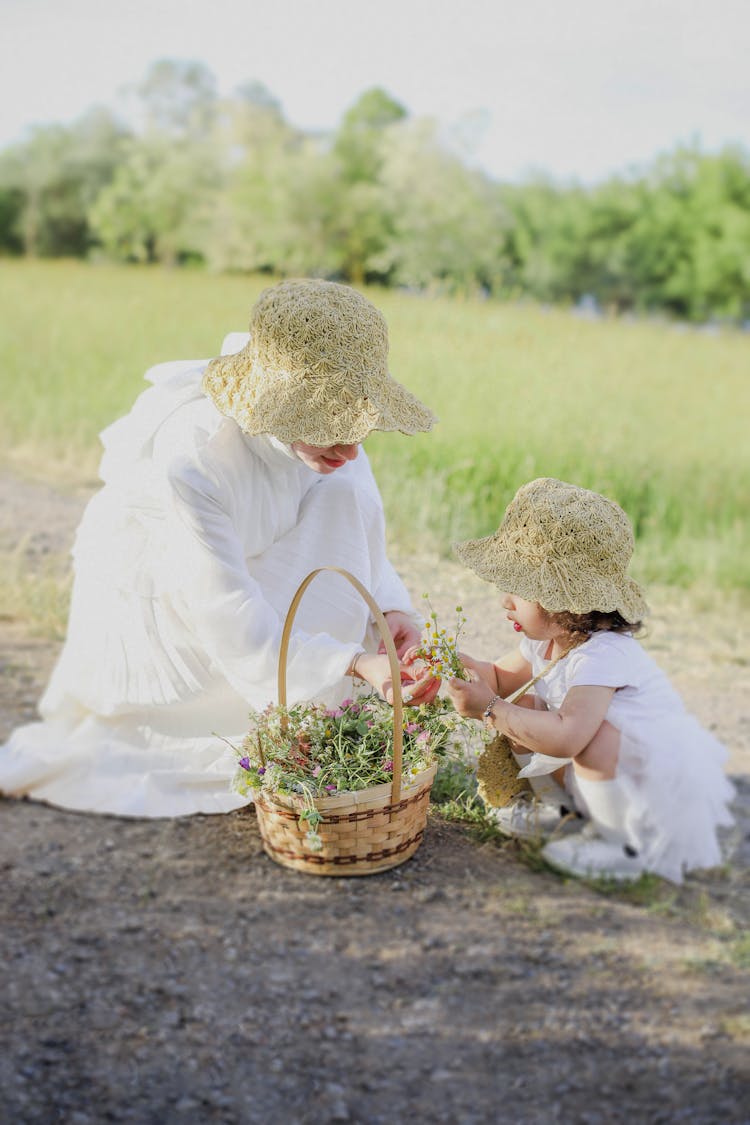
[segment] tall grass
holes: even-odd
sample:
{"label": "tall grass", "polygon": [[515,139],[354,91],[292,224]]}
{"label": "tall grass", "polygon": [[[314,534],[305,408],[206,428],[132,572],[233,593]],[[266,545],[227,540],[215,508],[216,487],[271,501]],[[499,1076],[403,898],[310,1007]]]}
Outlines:
{"label": "tall grass", "polygon": [[[379,290],[370,294],[390,321],[392,373],[432,406],[442,421],[433,433],[412,438],[375,433],[367,443],[385,499],[392,534],[406,547],[425,541],[447,550],[452,539],[493,531],[516,487],[535,476],[551,474],[604,492],[621,502],[636,526],[638,545],[635,571],[642,578],[686,585],[699,579],[725,588],[750,586],[750,443],[747,439],[750,398],[750,337],[729,333],[711,336],[665,324],[584,321],[562,311],[493,303],[424,298]],[[0,263],[0,389],[3,401],[0,432],[6,460],[52,479],[92,477],[98,455],[96,433],[127,408],[141,389],[144,368],[162,360],[214,355],[226,331],[246,328],[249,308],[267,279],[211,276],[206,273],[90,267],[77,263],[4,263]]]}

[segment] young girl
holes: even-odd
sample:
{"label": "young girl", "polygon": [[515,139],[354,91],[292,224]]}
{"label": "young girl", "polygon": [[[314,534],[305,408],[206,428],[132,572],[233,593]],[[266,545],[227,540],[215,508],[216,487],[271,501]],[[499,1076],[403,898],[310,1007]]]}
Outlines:
{"label": "young girl", "polygon": [[[577,833],[551,840],[542,851],[549,864],[574,875],[628,879],[650,870],[678,883],[688,869],[716,866],[722,860],[715,829],[733,822],[727,807],[734,792],[721,767],[727,756],[722,746],[685,710],[679,695],[634,637],[647,608],[640,587],[625,573],[635,544],[629,521],[620,507],[599,494],[548,477],[523,485],[512,501],[496,534],[456,545],[457,556],[476,573],[504,591],[502,604],[521,639],[519,650],[491,664],[462,656],[473,681],[451,679],[446,686],[459,713],[480,719],[528,752],[521,774],[536,784],[552,773],[590,823]],[[505,699],[536,675],[535,693],[512,704]],[[498,810],[509,826],[514,810]]]}

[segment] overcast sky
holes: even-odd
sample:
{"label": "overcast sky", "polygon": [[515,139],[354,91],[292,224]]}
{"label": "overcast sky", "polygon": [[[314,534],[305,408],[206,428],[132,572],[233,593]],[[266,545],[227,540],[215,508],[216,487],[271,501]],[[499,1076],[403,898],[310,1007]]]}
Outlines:
{"label": "overcast sky", "polygon": [[94,103],[123,106],[118,92],[141,81],[150,63],[161,58],[202,59],[212,71],[223,94],[253,79],[264,83],[280,102],[286,119],[304,129],[333,129],[363,89],[380,84],[413,115],[434,117],[448,130],[458,126],[473,146],[475,162],[499,179],[519,179],[532,168],[588,182],[649,162],[659,152],[696,139],[707,152],[734,141],[750,150],[750,0],[450,0],[116,0],[0,0],[0,147],[21,137],[31,123],[69,122]]}

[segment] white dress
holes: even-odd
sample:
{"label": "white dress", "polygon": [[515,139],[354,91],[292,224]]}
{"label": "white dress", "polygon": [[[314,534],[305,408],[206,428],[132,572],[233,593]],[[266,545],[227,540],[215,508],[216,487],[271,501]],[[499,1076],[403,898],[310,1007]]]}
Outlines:
{"label": "white dress", "polygon": [[[75,579],[66,642],[39,707],[42,721],[18,728],[0,751],[0,792],[25,795],[71,809],[150,817],[229,811],[248,802],[229,790],[237,756],[222,738],[238,743],[247,728],[249,707],[260,708],[277,699],[278,654],[284,618],[299,582],[317,566],[338,566],[353,572],[383,609],[413,613],[409,593],[386,558],[383,507],[365,452],[328,476],[309,470],[288,447],[267,436],[248,437],[199,390],[207,360],[162,364],[146,373],[153,386],[141,394],[130,413],[103,432],[102,489],[89,501],[73,549]],[[377,644],[367,605],[344,578],[325,572],[312,581],[298,609],[287,662],[288,702],[316,697],[336,703],[352,689],[344,674],[357,650]],[[235,333],[225,341],[225,351],[237,351],[248,338]]]}
{"label": "white dress", "polygon": [[[629,841],[644,860],[646,868],[678,883],[687,869],[713,867],[722,862],[716,829],[734,823],[728,807],[735,791],[722,769],[728,757],[726,750],[685,708],[682,700],[661,669],[633,636],[599,631],[557,663],[534,689],[550,709],[558,710],[569,690],[575,686],[607,686],[615,690],[606,718],[622,734],[616,775],[627,795],[626,829]],[[519,648],[536,676],[550,662],[543,656],[549,642],[523,638]],[[535,753],[520,775],[529,777],[551,772],[571,760]]]}

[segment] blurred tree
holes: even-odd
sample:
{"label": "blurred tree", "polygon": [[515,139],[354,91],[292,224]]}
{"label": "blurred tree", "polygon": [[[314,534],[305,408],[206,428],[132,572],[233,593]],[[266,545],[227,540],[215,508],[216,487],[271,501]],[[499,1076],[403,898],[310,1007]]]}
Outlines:
{"label": "blurred tree", "polygon": [[715,314],[743,319],[750,310],[750,163],[747,156],[730,148],[715,156],[706,156],[693,149],[680,149],[657,161],[647,176],[635,185],[639,205],[627,239],[627,268],[631,278],[635,305],[647,309],[665,309],[679,316],[699,320]]}
{"label": "blurred tree", "polygon": [[153,64],[137,92],[141,102],[145,131],[130,138],[117,171],[99,195],[91,209],[91,224],[106,252],[118,260],[159,261],[168,265],[203,259],[207,232],[210,228],[212,210],[221,189],[221,162],[216,137],[220,109],[213,76],[203,63],[163,60]]}
{"label": "blurred tree", "polygon": [[383,162],[382,142],[384,129],[407,118],[407,110],[378,86],[365,91],[345,114],[334,138],[333,151],[339,163],[343,179],[349,183],[373,183],[377,181]]}
{"label": "blurred tree", "polygon": [[160,136],[194,141],[205,140],[213,131],[219,105],[215,79],[212,73],[201,61],[163,59],[152,64],[144,80],[136,90],[141,103],[147,132],[153,132]]}
{"label": "blurred tree", "polygon": [[95,107],[70,127],[58,125],[36,127],[28,140],[5,150],[0,156],[0,190],[9,193],[14,203],[13,210],[6,212],[10,225],[4,237],[19,240],[27,255],[85,255],[93,241],[88,212],[103,184],[109,181],[120,158],[126,135],[125,130],[107,110]]}
{"label": "blurred tree", "polygon": [[326,161],[329,177],[329,200],[326,208],[327,224],[335,251],[338,273],[354,283],[386,279],[374,264],[385,244],[388,222],[388,208],[381,180],[388,138],[393,128],[407,117],[407,110],[380,87],[374,87],[365,91],[346,112],[333,138],[332,161]]}
{"label": "blurred tree", "polygon": [[211,222],[211,201],[217,190],[215,168],[212,161],[212,150],[188,143],[173,142],[152,134],[147,137],[131,139],[125,157],[109,184],[102,190],[90,211],[91,225],[106,252],[118,261],[161,262],[167,265],[202,259],[205,233]]}
{"label": "blurred tree", "polygon": [[86,255],[98,241],[115,259],[172,263],[203,260],[215,269],[307,274],[456,291],[530,295],[542,301],[577,301],[588,294],[612,309],[662,310],[697,320],[714,316],[750,319],[750,155],[737,147],[709,156],[691,147],[678,148],[641,171],[588,188],[536,176],[519,185],[500,185],[469,166],[472,147],[484,121],[477,114],[442,133],[430,120],[410,120],[404,107],[381,88],[367,89],[347,111],[331,137],[305,133],[286,122],[277,98],[261,83],[248,82],[227,99],[218,98],[213,74],[200,62],[165,59],[153,64],[139,88],[140,128],[127,132],[107,110],[94,110],[69,127],[56,125],[35,127],[27,140],[0,152],[0,253]]}
{"label": "blurred tree", "polygon": [[383,247],[367,258],[367,268],[402,285],[424,287],[437,283],[450,290],[497,290],[502,287],[504,274],[504,239],[508,216],[498,193],[486,177],[469,169],[441,146],[433,123],[424,120],[404,123],[391,130],[384,146],[381,179],[382,203],[386,216],[383,226]]}
{"label": "blurred tree", "polygon": [[217,172],[223,185],[217,197],[215,211],[205,246],[206,259],[212,268],[223,270],[282,270],[292,233],[289,199],[297,179],[307,182],[311,174],[308,158],[309,144],[304,135],[285,123],[279,104],[260,83],[244,85],[222,108]]}
{"label": "blurred tree", "polygon": [[21,190],[17,188],[0,186],[0,253],[17,255],[22,253],[24,249],[21,232],[22,228],[22,215],[24,207],[24,196]]}

